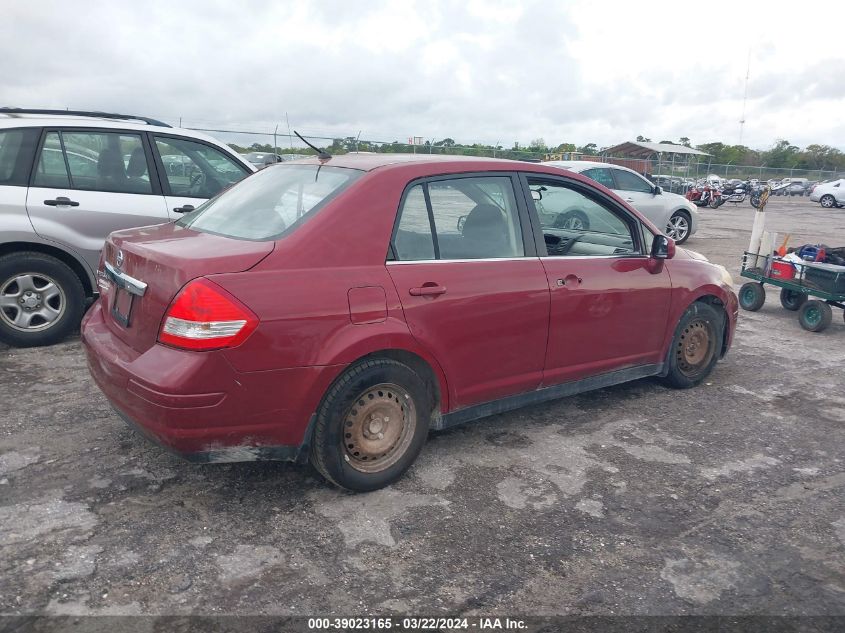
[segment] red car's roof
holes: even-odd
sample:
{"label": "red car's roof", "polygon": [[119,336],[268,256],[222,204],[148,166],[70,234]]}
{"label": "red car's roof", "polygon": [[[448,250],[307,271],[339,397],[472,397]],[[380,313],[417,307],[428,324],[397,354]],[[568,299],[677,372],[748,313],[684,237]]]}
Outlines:
{"label": "red car's roof", "polygon": [[469,172],[521,171],[555,175],[586,184],[605,193],[635,212],[653,230],[660,232],[650,221],[622,200],[618,195],[601,184],[583,175],[565,168],[549,164],[483,157],[454,155],[372,153],[362,154],[351,153],[334,156],[323,161],[315,157],[271,165],[266,169],[272,169],[291,164],[324,165],[370,172],[376,170],[401,170],[403,177],[410,179],[435,175]]}

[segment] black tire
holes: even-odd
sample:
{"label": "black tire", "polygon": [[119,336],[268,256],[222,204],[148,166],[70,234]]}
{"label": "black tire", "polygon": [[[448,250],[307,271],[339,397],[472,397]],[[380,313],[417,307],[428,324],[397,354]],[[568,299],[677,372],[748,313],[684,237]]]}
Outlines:
{"label": "black tire", "polygon": [[783,288],[780,293],[780,300],[783,307],[787,310],[792,311],[796,311],[800,309],[802,305],[806,302],[808,298],[806,294],[801,292],[797,292],[786,288]]}
{"label": "black tire", "polygon": [[738,298],[740,306],[745,310],[750,311],[757,311],[764,305],[766,296],[765,290],[762,284],[755,282],[747,282],[741,287]]}
{"label": "black tire", "polygon": [[25,306],[36,312],[50,308],[45,314],[55,319],[49,321],[35,313],[31,316],[28,324],[14,325],[22,313],[17,303],[3,303],[0,309],[0,341],[15,347],[34,347],[54,344],[64,339],[79,326],[85,308],[85,293],[81,280],[71,268],[57,258],[37,252],[24,251],[8,254],[0,258],[0,304],[4,298],[15,297],[24,286],[15,279],[33,278],[33,294],[38,292],[39,287],[46,288],[45,281],[53,282],[58,291],[51,299],[42,299],[42,295],[37,295],[37,305]]}
{"label": "black tire", "polygon": [[835,199],[833,195],[829,194],[824,194],[820,199],[820,205],[824,208],[835,208],[838,206]]}
{"label": "black tire", "polygon": [[826,329],[832,323],[832,309],[827,303],[817,300],[809,300],[802,305],[798,314],[799,323],[803,329],[813,332],[820,332]]}
{"label": "black tire", "polygon": [[681,245],[687,241],[691,233],[692,223],[690,214],[686,211],[678,210],[670,217],[669,223],[666,228],[667,235],[673,239],[677,245]]}
{"label": "black tire", "polygon": [[755,208],[759,208],[760,206],[761,199],[759,195],[752,195],[750,198],[750,202],[753,207]]}
{"label": "black tire", "polygon": [[590,226],[589,217],[582,211],[578,210],[574,210],[558,215],[555,219],[553,226],[556,228],[574,230],[589,230]]}
{"label": "black tire", "polygon": [[673,388],[683,389],[697,385],[709,375],[718,360],[722,348],[725,318],[724,312],[718,310],[709,304],[695,302],[688,308],[679,321],[669,352],[667,374],[663,379],[664,383]]}
{"label": "black tire", "polygon": [[[359,492],[373,491],[384,487],[399,479],[416,459],[427,437],[433,404],[422,378],[409,367],[394,360],[374,359],[360,362],[347,369],[335,382],[326,394],[318,410],[312,441],[311,463],[329,481],[342,488]],[[397,438],[384,455],[369,456],[367,451],[381,452],[385,434],[391,442],[388,428]],[[392,421],[402,420],[400,427],[390,426],[390,416],[385,413],[395,414]]]}

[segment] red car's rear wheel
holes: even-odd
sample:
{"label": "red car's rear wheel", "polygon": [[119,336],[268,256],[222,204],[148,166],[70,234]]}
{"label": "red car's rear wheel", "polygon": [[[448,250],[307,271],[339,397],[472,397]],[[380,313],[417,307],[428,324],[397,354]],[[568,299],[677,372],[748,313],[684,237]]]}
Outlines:
{"label": "red car's rear wheel", "polygon": [[318,411],[312,444],[311,460],[316,469],[330,481],[341,487],[356,491],[371,491],[388,485],[399,478],[416,459],[426,439],[433,404],[423,379],[408,366],[392,359],[373,359],[356,364],[345,371],[328,391]]}

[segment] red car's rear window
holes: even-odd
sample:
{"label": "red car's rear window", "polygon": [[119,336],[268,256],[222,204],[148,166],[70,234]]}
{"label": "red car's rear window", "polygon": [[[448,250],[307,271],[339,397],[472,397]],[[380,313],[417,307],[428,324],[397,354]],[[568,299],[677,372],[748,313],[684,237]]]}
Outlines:
{"label": "red car's rear window", "polygon": [[271,166],[242,181],[179,220],[177,224],[201,231],[238,239],[255,240],[269,240],[276,239],[293,230],[311,218],[328,201],[337,195],[363,173],[357,170],[319,165],[292,164]]}

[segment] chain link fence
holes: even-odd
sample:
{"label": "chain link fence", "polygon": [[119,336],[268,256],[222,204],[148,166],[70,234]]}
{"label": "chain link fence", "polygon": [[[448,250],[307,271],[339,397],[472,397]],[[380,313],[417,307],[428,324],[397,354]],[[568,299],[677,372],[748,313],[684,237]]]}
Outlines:
{"label": "chain link fence", "polygon": [[[642,159],[602,154],[588,155],[572,152],[559,152],[545,148],[496,147],[480,144],[462,144],[422,139],[418,137],[407,138],[409,142],[361,139],[357,137],[303,135],[312,143],[322,148],[332,147],[335,152],[413,153],[438,155],[449,154],[511,159],[538,162],[552,157],[566,159],[605,162],[627,167],[649,177],[669,191],[684,192],[693,183],[715,176],[724,179],[756,180],[763,182],[790,179],[804,179],[810,182],[830,180],[839,177],[839,173],[832,170],[810,170],[785,167],[721,164],[713,163],[701,156],[678,158],[659,156],[649,159]],[[243,147],[244,139],[255,138],[257,143],[271,146],[279,155],[312,153],[295,135],[277,131],[251,131],[198,127],[187,127],[193,130],[214,134],[220,140]]]}
{"label": "chain link fence", "polygon": [[[509,148],[477,144],[468,145],[451,142],[444,144],[438,141],[416,137],[411,142],[363,139],[352,136],[321,136],[309,134],[302,134],[308,141],[324,149],[334,146],[337,150],[335,143],[341,142],[341,153],[353,152],[366,153],[451,154],[498,158],[506,158],[536,162],[542,161],[548,154],[550,150],[546,148]],[[221,141],[242,147],[254,137],[256,143],[275,148],[276,153],[309,153],[308,148],[294,134],[275,131],[251,131],[189,126],[185,125],[186,129],[212,134]]]}
{"label": "chain link fence", "polygon": [[768,167],[764,165],[741,165],[713,163],[700,156],[698,160],[676,161],[657,158],[646,160],[634,160],[621,157],[602,156],[597,159],[610,163],[624,165],[662,181],[672,190],[679,188],[683,189],[686,185],[715,176],[725,180],[735,179],[744,180],[756,180],[762,183],[769,182],[781,182],[785,180],[804,180],[810,182],[819,182],[839,177],[839,172],[832,170],[811,170],[783,167]]}

